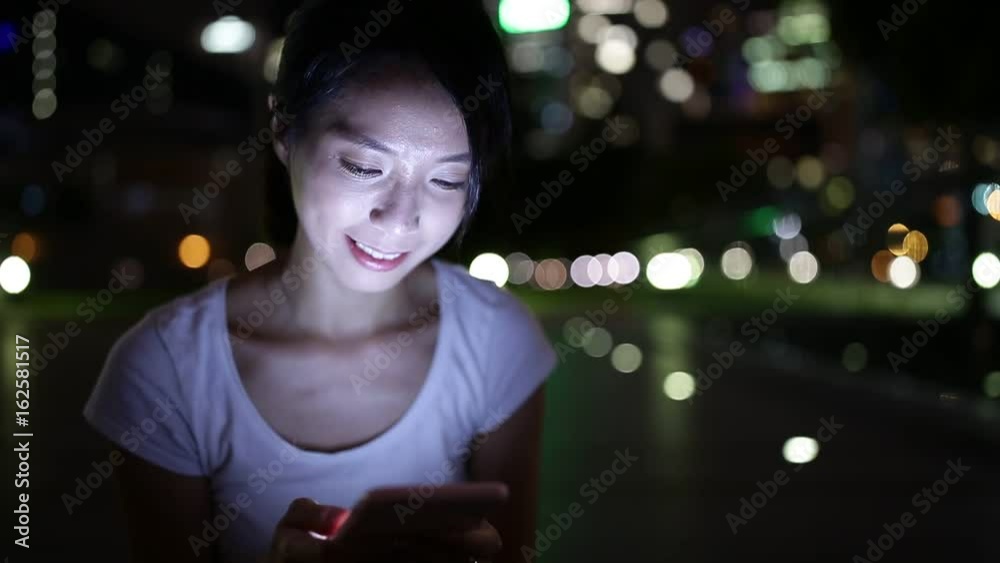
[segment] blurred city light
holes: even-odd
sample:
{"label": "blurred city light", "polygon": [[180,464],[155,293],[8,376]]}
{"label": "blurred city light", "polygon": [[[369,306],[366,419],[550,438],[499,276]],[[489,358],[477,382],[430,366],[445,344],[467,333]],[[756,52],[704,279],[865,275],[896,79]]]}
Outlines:
{"label": "blurred city light", "polygon": [[32,235],[25,232],[17,234],[12,241],[11,246],[11,251],[13,255],[18,256],[27,262],[31,262],[37,254],[38,250],[38,243],[36,238]]}
{"label": "blurred city light", "polygon": [[890,281],[889,268],[895,257],[892,253],[886,250],[880,250],[873,255],[871,262],[871,271],[874,277],[879,281],[886,284]]}
{"label": "blurred city light", "polygon": [[244,260],[247,270],[250,271],[257,269],[276,259],[276,252],[269,244],[262,242],[258,242],[251,245],[246,251]]}
{"label": "blurred city light", "polygon": [[972,274],[975,281],[978,285],[986,289],[991,289],[1000,284],[1000,258],[991,252],[979,254],[972,264]]}
{"label": "blurred city light", "polygon": [[562,262],[557,259],[548,258],[541,261],[537,266],[535,273],[535,280],[539,287],[545,290],[554,290],[561,289],[566,283],[568,277],[566,269]]}
{"label": "blurred city light", "polygon": [[686,287],[691,287],[695,286],[704,272],[705,262],[703,255],[696,249],[692,248],[685,248],[677,251],[677,253],[687,258],[691,266],[691,278]]}
{"label": "blurred city light", "polygon": [[797,436],[788,439],[784,444],[782,450],[782,454],[785,460],[791,463],[801,464],[811,462],[816,458],[819,451],[819,444],[815,439],[802,436]]}
{"label": "blurred city light", "polygon": [[624,373],[631,373],[636,371],[641,366],[642,360],[642,355],[641,351],[636,345],[629,343],[624,343],[617,346],[612,350],[611,357],[612,366],[618,371]]}
{"label": "blurred city light", "polygon": [[795,254],[809,250],[809,244],[807,239],[800,234],[790,239],[781,240],[779,244],[779,254],[786,263],[790,261]]}
{"label": "blurred city light", "polygon": [[789,261],[788,266],[788,271],[791,278],[796,282],[802,284],[808,284],[815,280],[818,275],[819,269],[819,265],[815,256],[806,250],[793,255]]}
{"label": "blurred city light", "polygon": [[508,266],[509,274],[508,282],[517,285],[525,284],[533,277],[535,270],[535,263],[528,255],[520,252],[514,252],[507,256],[506,261]]}
{"label": "blurred city light", "polygon": [[575,259],[572,263],[570,269],[570,276],[573,282],[577,285],[584,288],[592,287],[600,281],[602,273],[600,263],[590,255],[584,255]]}
{"label": "blurred city light", "polygon": [[613,340],[609,331],[600,327],[596,327],[589,331],[588,336],[583,346],[584,352],[591,356],[596,358],[603,357],[609,354],[613,345]]}
{"label": "blurred city light", "polygon": [[785,240],[794,238],[800,234],[802,225],[801,219],[797,213],[788,213],[773,220],[773,233],[778,237]]}
{"label": "blurred city light", "polygon": [[577,27],[577,33],[584,42],[592,44],[596,44],[600,42],[603,32],[612,25],[608,18],[599,14],[586,14],[578,20]]}
{"label": "blurred city light", "polygon": [[17,294],[23,292],[30,283],[31,273],[29,265],[20,256],[9,256],[0,263],[0,287],[6,292],[10,294]]}
{"label": "blurred city light", "polygon": [[691,75],[686,70],[679,68],[672,68],[664,73],[659,82],[659,87],[662,94],[667,100],[677,103],[682,103],[692,96],[695,89],[694,81]]}
{"label": "blurred city light", "polygon": [[897,256],[902,256],[906,254],[906,250],[904,246],[904,240],[909,231],[908,227],[899,223],[894,224],[888,229],[886,243],[888,250],[893,254]]}
{"label": "blurred city light", "polygon": [[994,183],[979,183],[974,189],[971,197],[974,209],[980,214],[986,216],[991,214],[987,204],[989,197],[994,193],[1000,191],[1000,184]]}
{"label": "blurred city light", "polygon": [[622,251],[612,256],[611,263],[615,265],[613,268],[612,278],[615,283],[623,284],[629,284],[635,281],[640,274],[641,266],[639,259],[630,252]]}
{"label": "blurred city light", "polygon": [[753,267],[753,258],[747,247],[741,245],[730,248],[724,252],[721,258],[721,268],[723,273],[727,278],[737,281],[742,280],[748,277],[752,271]]}
{"label": "blurred city light", "polygon": [[669,374],[664,380],[663,387],[665,395],[671,399],[678,401],[688,400],[694,394],[696,387],[695,379],[689,374],[685,372],[680,371]]}
{"label": "blurred city light", "polygon": [[504,31],[511,34],[518,34],[539,32],[560,29],[566,26],[570,17],[571,8],[568,0],[501,0],[499,6],[499,24]]}
{"label": "blurred city light", "polygon": [[194,234],[190,234],[183,238],[178,247],[178,255],[181,262],[184,266],[193,269],[197,269],[202,267],[209,261],[211,254],[211,246],[208,240],[203,236]]}
{"label": "blurred city light", "polygon": [[599,67],[605,71],[614,74],[626,74],[635,66],[636,60],[635,49],[624,40],[619,38],[610,38],[602,41],[597,47],[595,54],[595,59]]}
{"label": "blurred city light", "polygon": [[207,25],[202,32],[200,39],[202,49],[207,53],[218,54],[227,54],[244,52],[254,44],[256,33],[253,25],[233,15],[227,15]]}
{"label": "blurred city light", "polygon": [[888,277],[891,284],[900,289],[907,289],[916,285],[919,280],[920,274],[920,270],[918,264],[910,258],[906,256],[898,256],[889,263]]}
{"label": "blurred city light", "polygon": [[903,240],[903,245],[904,254],[912,259],[916,262],[921,262],[928,256],[929,246],[926,236],[920,231],[914,230],[906,234]]}
{"label": "blurred city light", "polygon": [[987,196],[986,207],[989,214],[993,219],[1000,221],[1000,190],[995,190]]}
{"label": "blurred city light", "polygon": [[842,361],[844,366],[849,372],[856,373],[864,370],[867,366],[868,353],[866,347],[861,342],[852,342],[845,347],[842,356]]}
{"label": "blurred city light", "polygon": [[635,17],[639,24],[648,28],[656,28],[661,27],[668,21],[669,15],[669,10],[665,3],[661,0],[639,0],[635,3],[634,10]]}
{"label": "blurred city light", "polygon": [[995,371],[986,375],[983,381],[983,388],[986,395],[991,398],[1000,398],[1000,371]]}
{"label": "blurred city light", "polygon": [[625,14],[632,10],[633,0],[576,0],[577,6],[586,13],[607,14]]}
{"label": "blurred city light", "polygon": [[473,259],[468,270],[471,275],[476,278],[492,282],[499,287],[503,287],[509,279],[510,272],[506,260],[502,257],[494,253],[483,253]]}
{"label": "blurred city light", "polygon": [[663,290],[674,290],[686,287],[693,278],[693,268],[690,259],[682,254],[675,252],[657,254],[647,263],[646,274],[647,278],[653,287]]}

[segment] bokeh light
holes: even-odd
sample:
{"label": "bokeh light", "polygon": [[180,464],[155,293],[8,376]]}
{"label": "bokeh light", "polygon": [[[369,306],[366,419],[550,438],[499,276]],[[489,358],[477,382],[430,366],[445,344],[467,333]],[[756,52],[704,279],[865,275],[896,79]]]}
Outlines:
{"label": "bokeh light", "polygon": [[788,439],[784,444],[782,450],[782,454],[785,460],[791,463],[802,464],[813,461],[817,457],[819,450],[819,444],[815,439],[802,436],[797,436]]}
{"label": "bokeh light", "polygon": [[246,252],[244,262],[248,272],[257,269],[276,259],[276,252],[269,244],[262,242],[258,242],[251,245]]}
{"label": "bokeh light", "polygon": [[907,289],[913,287],[918,283],[920,276],[920,270],[918,264],[910,258],[906,256],[898,256],[892,260],[889,266],[888,278],[891,284],[900,289]]}
{"label": "bokeh light", "polygon": [[889,227],[887,234],[886,244],[889,251],[896,256],[902,256],[906,254],[906,250],[904,246],[904,240],[909,231],[909,230],[904,224],[896,223]]}
{"label": "bokeh light", "polygon": [[789,213],[776,218],[773,222],[773,232],[778,237],[785,240],[795,238],[801,232],[802,224],[800,216],[795,213]]}
{"label": "bokeh light", "polygon": [[691,279],[687,285],[687,287],[692,287],[697,284],[705,269],[705,261],[703,256],[696,248],[685,248],[677,251],[677,253],[682,255],[688,259],[691,265],[692,270]]}
{"label": "bokeh light", "polygon": [[502,257],[494,253],[483,253],[478,256],[470,263],[469,270],[470,275],[476,278],[492,282],[499,287],[503,287],[508,281],[510,272],[506,260]]}
{"label": "bokeh light", "polygon": [[595,286],[600,279],[602,274],[600,263],[592,256],[586,254],[575,259],[572,263],[570,269],[570,276],[573,282],[578,286],[586,288]]}
{"label": "bokeh light", "polygon": [[597,327],[590,330],[583,347],[584,352],[593,357],[603,357],[609,354],[613,345],[613,340],[609,331],[601,327]]}
{"label": "bokeh light", "polygon": [[508,265],[509,273],[509,283],[517,285],[525,284],[533,278],[536,266],[533,260],[526,254],[519,252],[514,252],[507,256],[506,260]]}
{"label": "bokeh light", "polygon": [[541,261],[537,266],[535,273],[535,280],[539,287],[545,290],[556,290],[562,288],[566,283],[568,277],[566,269],[562,262],[557,259],[549,258]]}
{"label": "bokeh light", "polygon": [[789,261],[788,266],[788,271],[790,276],[796,283],[807,284],[815,280],[819,272],[819,266],[818,261],[814,255],[807,251],[802,251],[793,255]]}
{"label": "bokeh light", "polygon": [[721,268],[724,275],[731,280],[742,280],[748,277],[752,271],[753,267],[753,258],[748,249],[742,246],[736,246],[725,251],[721,258]]}
{"label": "bokeh light", "polygon": [[906,234],[903,240],[903,245],[904,254],[912,259],[916,262],[921,262],[927,257],[929,246],[926,236],[921,231],[913,230]]}
{"label": "bokeh light", "polygon": [[695,378],[686,372],[681,371],[677,371],[666,376],[663,383],[663,389],[666,396],[671,399],[678,401],[686,400],[695,394],[696,386]]}
{"label": "bokeh light", "polygon": [[818,158],[814,156],[805,156],[800,158],[796,165],[796,171],[799,184],[808,189],[817,189],[823,182],[825,178],[825,169],[822,161]]}
{"label": "bokeh light", "polygon": [[676,252],[660,253],[653,257],[647,265],[646,274],[648,280],[655,288],[663,290],[674,290],[684,288],[690,283],[693,276],[693,270],[691,262],[686,256]]}
{"label": "bokeh light", "polygon": [[980,286],[986,289],[991,289],[1000,284],[1000,258],[991,252],[986,252],[977,256],[972,265],[972,273],[974,281]]}
{"label": "bokeh light", "polygon": [[20,256],[9,256],[0,263],[0,288],[6,292],[12,294],[17,294],[23,292],[30,283],[31,273],[29,265]]}
{"label": "bokeh light", "polygon": [[861,371],[867,367],[868,355],[867,349],[861,342],[852,342],[845,347],[842,356],[842,362],[844,366],[849,372],[856,373]]}
{"label": "bokeh light", "polygon": [[662,94],[667,100],[677,103],[682,103],[692,96],[695,90],[694,79],[686,70],[679,68],[672,68],[664,73],[661,78],[659,83],[659,87]]}
{"label": "bokeh light", "polygon": [[641,351],[636,345],[629,343],[624,343],[614,347],[611,353],[611,362],[614,368],[620,372],[625,373],[631,373],[636,371],[641,366],[642,360],[642,355]]}
{"label": "bokeh light", "polygon": [[211,256],[211,246],[209,242],[205,237],[195,234],[190,234],[183,238],[178,247],[178,255],[181,262],[184,266],[193,269],[197,269],[203,267],[209,260]]}
{"label": "bokeh light", "polygon": [[635,281],[640,274],[641,266],[640,262],[637,256],[630,252],[622,251],[612,256],[611,263],[615,265],[612,269],[612,278],[615,283],[624,284],[629,284]]}
{"label": "bokeh light", "polygon": [[871,260],[871,271],[874,277],[879,281],[886,284],[890,281],[889,272],[890,263],[897,257],[887,250],[880,250],[874,254]]}
{"label": "bokeh light", "polygon": [[38,241],[34,236],[25,232],[17,234],[12,241],[11,246],[11,253],[20,257],[27,262],[31,262],[36,256],[38,252]]}
{"label": "bokeh light", "polygon": [[983,216],[990,215],[990,211],[987,206],[988,198],[994,193],[1000,190],[1000,184],[994,183],[979,183],[973,190],[971,197],[974,209]]}
{"label": "bokeh light", "polygon": [[661,27],[668,21],[669,11],[665,3],[661,0],[638,0],[634,7],[635,17],[639,24],[648,28],[656,28]]}
{"label": "bokeh light", "polygon": [[1000,371],[995,371],[985,375],[983,382],[983,389],[986,395],[991,398],[1000,398]]}

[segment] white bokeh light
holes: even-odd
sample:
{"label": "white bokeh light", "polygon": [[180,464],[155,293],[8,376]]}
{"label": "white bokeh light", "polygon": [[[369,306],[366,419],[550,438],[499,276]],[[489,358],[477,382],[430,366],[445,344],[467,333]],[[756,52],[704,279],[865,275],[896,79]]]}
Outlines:
{"label": "white bokeh light", "polygon": [[508,281],[510,272],[507,262],[504,258],[494,253],[485,253],[476,257],[471,263],[469,267],[469,273],[474,277],[492,282],[499,287],[503,287]]}

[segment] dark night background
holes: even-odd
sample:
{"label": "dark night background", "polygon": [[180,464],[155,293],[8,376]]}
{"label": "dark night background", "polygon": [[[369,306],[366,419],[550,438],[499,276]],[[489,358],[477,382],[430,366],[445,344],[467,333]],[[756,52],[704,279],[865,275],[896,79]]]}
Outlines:
{"label": "dark night background", "polygon": [[[512,181],[486,191],[479,215],[460,250],[447,254],[479,275],[500,277],[535,310],[565,354],[549,384],[539,530],[580,497],[579,487],[608,467],[618,450],[628,448],[641,459],[545,550],[539,561],[856,561],[908,509],[917,521],[882,557],[881,561],[998,561],[1000,358],[994,351],[1000,312],[1000,196],[991,198],[1000,168],[1000,131],[995,114],[998,79],[994,64],[998,4],[936,0],[910,2],[574,0],[569,22],[552,30],[517,34],[498,17],[498,0],[487,0],[512,62],[516,133]],[[198,39],[226,2],[73,0],[58,5],[55,31],[13,46],[10,41],[39,10],[39,3],[17,0],[0,6],[0,260],[20,256],[0,266],[5,431],[14,433],[14,335],[31,338],[31,550],[8,543],[0,552],[14,562],[76,557],[125,562],[125,536],[112,485],[106,482],[69,515],[63,501],[108,453],[79,414],[112,342],[149,308],[254,263],[261,248],[283,249],[268,234],[267,157],[247,162],[237,147],[266,126],[267,60],[295,3],[245,0],[221,13],[252,24],[256,36],[247,51],[209,54]],[[244,168],[188,225],[179,210],[233,158]],[[791,477],[734,535],[727,517],[780,469]],[[900,179],[908,189],[855,241],[842,228]],[[112,102],[140,83],[149,64],[171,69],[167,78],[123,120]],[[973,468],[922,515],[911,500],[957,460]],[[772,137],[781,148],[724,201],[717,186]],[[53,168],[106,117],[116,127],[60,181]],[[519,232],[511,218],[567,170],[574,181]],[[574,154],[615,118],[631,126],[581,172]],[[961,135],[913,182],[904,165],[932,145],[940,127]],[[767,310],[786,287],[802,296],[753,340],[741,327]],[[806,105],[817,88],[831,95],[787,140],[775,131],[778,121]],[[691,386],[736,341],[747,350],[693,398]],[[941,310],[952,315],[905,363],[892,358]],[[138,278],[97,312],[85,307],[123,267]],[[792,442],[819,445],[818,453],[782,452],[789,437],[812,438],[832,418],[844,426],[833,438]],[[688,43],[728,9],[736,18],[696,57]],[[617,307],[587,335],[581,351],[568,336],[611,298]],[[877,22],[891,20],[894,6],[918,7],[886,40]],[[82,330],[51,356],[41,351],[75,320]],[[210,243],[210,257],[189,248],[182,264],[177,247],[190,234]],[[813,88],[774,69],[804,68],[821,69]],[[14,453],[3,461],[8,506],[14,507]],[[671,45],[693,59],[679,66],[655,57]],[[565,2],[507,0],[523,14]],[[581,36],[581,27],[616,25],[593,44]],[[694,249],[705,264],[699,278],[688,250],[677,266],[679,249]],[[661,277],[647,278],[647,264],[663,252]],[[628,277],[622,252],[636,258],[643,270]],[[639,23],[665,4],[668,21]],[[969,282],[971,298],[956,301],[953,291]],[[675,80],[661,92],[661,76],[670,68]],[[19,291],[26,267],[31,283]]]}

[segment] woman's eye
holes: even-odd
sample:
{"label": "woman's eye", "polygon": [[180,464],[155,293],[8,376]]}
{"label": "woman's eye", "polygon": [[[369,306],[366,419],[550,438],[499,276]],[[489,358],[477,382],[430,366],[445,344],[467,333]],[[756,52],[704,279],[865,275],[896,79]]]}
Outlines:
{"label": "woman's eye", "polygon": [[341,159],[341,168],[348,173],[358,178],[367,179],[375,177],[381,174],[381,170],[363,167],[346,160]]}
{"label": "woman's eye", "polygon": [[451,182],[439,179],[435,179],[431,181],[446,190],[455,190],[463,188],[466,184],[466,182]]}

